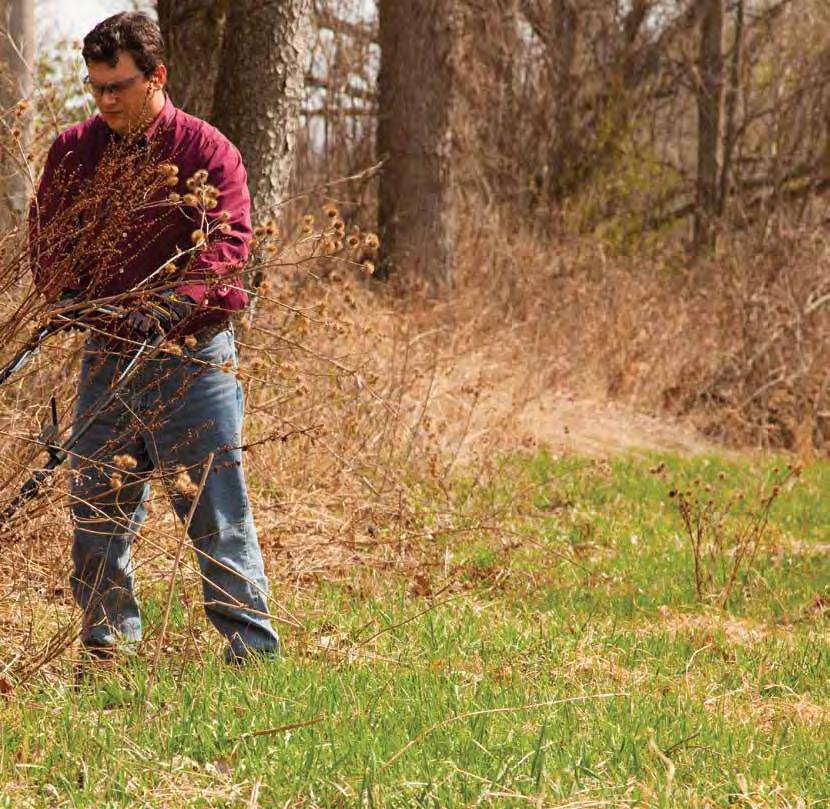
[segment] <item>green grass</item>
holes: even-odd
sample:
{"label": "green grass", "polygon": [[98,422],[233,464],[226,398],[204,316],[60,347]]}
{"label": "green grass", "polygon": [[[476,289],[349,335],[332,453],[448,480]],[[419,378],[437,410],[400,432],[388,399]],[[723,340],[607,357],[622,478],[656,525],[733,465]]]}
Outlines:
{"label": "green grass", "polygon": [[[375,806],[727,806],[821,805],[830,801],[830,648],[825,620],[814,604],[830,599],[826,546],[830,512],[830,464],[808,467],[800,484],[777,501],[765,545],[750,576],[742,578],[725,614],[697,602],[689,552],[669,489],[699,477],[720,494],[741,487],[750,503],[773,463],[667,458],[602,462],[541,456],[504,459],[477,480],[456,479],[448,490],[423,490],[419,510],[428,536],[413,545],[398,572],[354,570],[352,580],[294,592],[285,604],[307,623],[304,632],[286,632],[286,659],[237,671],[222,667],[213,640],[200,661],[190,654],[167,654],[147,694],[151,653],[73,688],[67,663],[0,700],[0,806],[120,807]],[[185,609],[173,615],[172,637],[184,634]],[[148,613],[157,615],[161,592],[149,592]],[[659,475],[648,472],[660,460],[667,468]]]}

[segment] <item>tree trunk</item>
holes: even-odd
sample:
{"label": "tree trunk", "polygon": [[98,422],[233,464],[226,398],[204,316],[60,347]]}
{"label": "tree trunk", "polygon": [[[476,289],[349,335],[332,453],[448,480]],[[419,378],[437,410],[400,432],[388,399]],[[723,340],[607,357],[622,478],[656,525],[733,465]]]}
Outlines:
{"label": "tree trunk", "polygon": [[456,52],[458,21],[452,0],[413,0],[410,4],[396,0],[381,0],[379,10],[381,61],[378,83],[379,103],[377,146],[379,155],[384,161],[379,190],[379,225],[382,241],[382,274],[399,269],[413,273],[435,287],[451,281],[455,235],[453,203],[453,101],[457,71]]}
{"label": "tree trunk", "polygon": [[578,42],[580,35],[578,13],[571,0],[558,0],[553,7],[553,37],[548,44],[551,54],[549,61],[551,72],[550,80],[555,94],[556,106],[553,117],[553,135],[548,152],[547,169],[547,188],[550,199],[560,202],[578,183],[575,175],[579,172],[578,163],[584,144],[577,148],[575,141],[575,127],[576,102],[579,84],[574,73]]}
{"label": "tree trunk", "polygon": [[[34,7],[33,0],[0,0],[0,109],[8,112],[2,126],[0,161],[0,196],[0,220],[4,225],[15,220],[25,211],[32,192],[32,179],[29,175],[27,155],[30,148],[33,132],[33,116],[30,101],[34,84],[33,77],[36,42]],[[18,105],[26,100],[27,106]]]}
{"label": "tree trunk", "polygon": [[187,112],[204,119],[210,119],[213,111],[214,95],[218,73],[225,24],[230,0],[158,0],[157,5],[159,24],[165,40],[167,65],[170,71],[167,89],[174,103]]}
{"label": "tree trunk", "polygon": [[701,22],[699,56],[699,83],[697,96],[698,112],[697,205],[695,216],[693,241],[696,255],[711,253],[716,247],[716,222],[718,207],[718,193],[722,121],[724,0],[703,0]]}
{"label": "tree trunk", "polygon": [[310,0],[285,0],[266,2],[259,0],[232,0],[226,24],[214,105],[213,123],[240,149],[247,168],[255,221],[260,221],[274,214],[287,193],[293,161],[300,106],[311,41]]}
{"label": "tree trunk", "polygon": [[744,26],[744,0],[736,0],[734,10],[734,37],[729,69],[728,85],[725,95],[725,107],[724,140],[718,206],[718,214],[721,218],[725,212],[731,188],[732,163],[736,141],[738,100],[740,91]]}
{"label": "tree trunk", "polygon": [[460,191],[469,191],[485,204],[515,199],[518,189],[515,176],[507,157],[515,141],[514,63],[519,46],[519,37],[517,0],[463,0],[458,5],[463,16],[461,44],[458,54],[458,68],[455,121],[464,121],[465,126],[454,133],[458,149],[463,155],[456,163],[456,185]]}

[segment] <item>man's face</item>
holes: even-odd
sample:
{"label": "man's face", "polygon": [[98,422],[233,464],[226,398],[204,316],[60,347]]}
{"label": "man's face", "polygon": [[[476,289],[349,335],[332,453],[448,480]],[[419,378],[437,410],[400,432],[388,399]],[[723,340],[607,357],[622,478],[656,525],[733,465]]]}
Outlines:
{"label": "man's face", "polygon": [[131,54],[122,51],[114,68],[105,62],[89,62],[87,87],[91,91],[101,115],[112,130],[121,135],[134,135],[143,131],[163,106],[163,95],[161,91],[167,74],[164,65],[159,65],[151,76],[146,76],[139,70]]}

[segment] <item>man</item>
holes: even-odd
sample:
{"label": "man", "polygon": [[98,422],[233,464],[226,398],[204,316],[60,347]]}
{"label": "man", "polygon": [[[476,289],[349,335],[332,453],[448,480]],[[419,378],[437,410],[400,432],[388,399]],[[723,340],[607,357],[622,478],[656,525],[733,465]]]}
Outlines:
{"label": "man", "polygon": [[[83,55],[88,71],[86,82],[100,113],[60,134],[51,147],[29,220],[33,274],[38,288],[64,314],[104,300],[129,313],[119,321],[89,320],[75,415],[76,428],[117,381],[136,349],[161,332],[169,341],[137,369],[112,404],[101,413],[73,450],[71,484],[74,528],[72,590],[84,613],[81,641],[92,657],[109,657],[119,646],[133,647],[141,638],[139,607],[133,591],[132,543],[144,520],[150,472],[163,476],[178,516],[184,520],[195,504],[189,531],[201,571],[206,615],[227,641],[226,661],[243,662],[253,653],[278,654],[280,644],[267,612],[267,584],[241,466],[242,391],[235,374],[237,358],[230,316],[248,303],[238,275],[247,260],[251,229],[246,173],[238,151],[214,127],[175,108],[165,93],[166,70],[159,27],[144,13],[120,13],[101,22],[84,39]],[[197,487],[211,452],[215,458],[202,491]]]}

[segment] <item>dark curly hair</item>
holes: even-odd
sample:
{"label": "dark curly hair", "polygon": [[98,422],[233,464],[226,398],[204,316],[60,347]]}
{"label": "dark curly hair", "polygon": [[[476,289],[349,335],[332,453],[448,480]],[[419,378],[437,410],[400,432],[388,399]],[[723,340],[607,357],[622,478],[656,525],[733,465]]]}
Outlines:
{"label": "dark curly hair", "polygon": [[121,12],[106,19],[98,24],[85,36],[82,53],[85,62],[104,62],[114,68],[121,52],[127,52],[132,56],[138,68],[145,76],[149,76],[164,59],[164,41],[157,23],[144,12]]}

